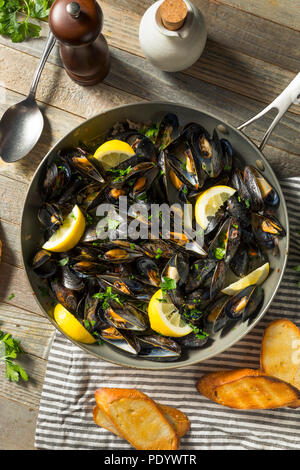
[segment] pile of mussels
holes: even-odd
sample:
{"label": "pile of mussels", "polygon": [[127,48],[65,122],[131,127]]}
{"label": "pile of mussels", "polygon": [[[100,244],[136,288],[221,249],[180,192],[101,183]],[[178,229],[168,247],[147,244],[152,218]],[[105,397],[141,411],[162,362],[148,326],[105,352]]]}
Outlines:
{"label": "pile of mussels", "polygon": [[[39,249],[33,260],[33,268],[37,275],[47,280],[52,296],[79,319],[99,341],[106,342],[125,353],[153,360],[167,361],[179,359],[191,349],[206,347],[218,338],[217,333],[224,335],[239,321],[252,321],[258,313],[263,301],[264,293],[261,286],[252,285],[231,297],[220,292],[229,279],[239,279],[268,261],[268,256],[278,254],[278,237],[285,237],[285,230],[273,214],[280,202],[276,191],[255,167],[244,165],[236,155],[229,141],[219,138],[216,129],[211,136],[200,124],[191,123],[180,129],[177,117],[168,113],[158,124],[136,125],[130,121],[116,124],[104,140],[117,139],[128,142],[134,150],[135,155],[106,172],[87,146],[63,149],[48,167],[41,190],[46,199],[37,214],[47,240],[58,228],[76,203],[85,215],[87,223],[85,233],[76,247],[66,253],[53,253]],[[200,193],[212,186],[223,184],[233,187],[236,191],[209,221],[209,225],[200,239],[190,240],[187,234],[177,238],[170,227],[170,239],[150,238],[146,240],[100,239],[96,229],[98,221],[95,212],[98,205],[106,201],[118,207],[119,196],[128,196],[129,206],[138,202],[148,207],[151,203],[194,204]],[[165,292],[187,322],[192,326],[193,332],[177,340],[157,334],[150,328],[147,312],[148,303],[155,291],[164,284]],[[142,221],[150,230],[152,221],[150,217]],[[176,280],[175,284],[164,282],[170,279]]]}

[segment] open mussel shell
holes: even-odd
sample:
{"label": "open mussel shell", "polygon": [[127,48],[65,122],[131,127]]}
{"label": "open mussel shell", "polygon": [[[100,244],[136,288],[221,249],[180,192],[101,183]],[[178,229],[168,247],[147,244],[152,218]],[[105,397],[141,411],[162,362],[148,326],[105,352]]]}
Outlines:
{"label": "open mussel shell", "polygon": [[189,267],[188,256],[180,252],[173,255],[168,262],[162,272],[162,282],[166,278],[173,279],[178,286],[185,284],[188,278],[189,274]]}
{"label": "open mussel shell", "polygon": [[104,317],[108,323],[118,329],[122,329],[131,330],[139,332],[145,331],[149,326],[145,313],[141,310],[128,302],[124,303],[120,305],[115,302],[111,302],[109,306],[105,309],[104,313]]}
{"label": "open mussel shell", "polygon": [[260,191],[260,193],[264,203],[265,204],[272,207],[278,207],[280,202],[280,200],[279,196],[277,192],[271,185],[267,180],[256,168],[252,166],[247,166],[249,172],[250,170],[252,174],[255,179]]}
{"label": "open mussel shell", "polygon": [[155,141],[155,146],[157,150],[162,150],[170,144],[173,139],[174,134],[178,131],[179,125],[178,119],[176,115],[171,113],[167,113],[163,118],[160,123],[157,135]]}
{"label": "open mussel shell", "polygon": [[59,280],[55,279],[50,282],[51,288],[57,299],[59,303],[63,305],[66,309],[72,313],[74,313],[77,311],[78,301],[76,294],[73,290],[66,288]]}
{"label": "open mussel shell", "polygon": [[151,186],[153,182],[158,175],[160,169],[156,166],[149,169],[138,176],[131,187],[130,197],[139,199],[140,196],[146,194],[146,193]]}
{"label": "open mussel shell", "polygon": [[260,211],[263,209],[264,205],[264,201],[262,196],[261,191],[254,173],[253,168],[249,166],[245,166],[243,173],[243,178],[249,192],[250,196],[250,200],[251,210],[254,211]]}
{"label": "open mussel shell", "polygon": [[78,276],[82,278],[88,277],[92,277],[105,271],[105,267],[103,263],[94,262],[89,260],[81,260],[83,261],[78,261],[71,265],[72,269],[76,274]]}
{"label": "open mussel shell", "polygon": [[210,334],[215,334],[220,331],[227,327],[230,322],[231,324],[231,319],[227,316],[225,312],[225,308],[230,299],[228,296],[223,296],[212,303],[208,305],[207,309],[205,311],[203,319],[203,323],[205,331]]}
{"label": "open mussel shell", "polygon": [[155,286],[159,287],[161,280],[160,274],[160,270],[159,268],[153,259],[146,257],[141,257],[136,261],[136,265],[138,273],[152,285]]}
{"label": "open mussel shell", "polygon": [[106,187],[106,184],[100,185],[96,183],[97,184],[89,184],[81,189],[77,194],[77,202],[81,208],[85,210],[86,211],[90,210],[94,208],[100,203],[103,198],[103,192]]}
{"label": "open mussel shell", "polygon": [[195,134],[192,136],[191,141],[192,147],[197,155],[201,163],[202,168],[207,175],[211,178],[215,178],[219,176],[223,170],[224,164],[224,157],[222,147],[216,131],[214,129],[212,138],[208,137],[207,132],[199,135]]}
{"label": "open mussel shell", "polygon": [[121,295],[124,294],[130,296],[139,300],[150,300],[152,296],[155,291],[155,288],[140,282],[134,279],[109,275],[101,274],[97,276],[100,286],[104,288],[111,287],[117,293]]}
{"label": "open mussel shell", "polygon": [[153,360],[171,361],[176,360],[181,356],[181,349],[180,345],[170,338],[159,335],[154,333],[152,334],[139,336],[139,341],[141,345],[141,350],[139,356],[146,359]]}
{"label": "open mussel shell", "polygon": [[223,171],[226,172],[231,172],[233,164],[233,150],[232,146],[228,140],[223,138],[221,140],[220,138],[220,142],[223,153],[224,163]]}
{"label": "open mussel shell", "polygon": [[260,286],[255,285],[251,285],[244,289],[234,296],[230,298],[226,305],[224,309],[227,317],[233,320],[238,320],[242,319],[244,321],[254,314],[260,307],[262,303],[264,297],[263,290]]}
{"label": "open mussel shell", "polygon": [[146,256],[152,258],[156,259],[165,258],[169,258],[173,255],[174,251],[174,249],[165,241],[161,239],[156,239],[158,240],[152,240],[141,245],[140,244],[140,248]]}
{"label": "open mussel shell", "polygon": [[242,230],[239,221],[232,217],[228,217],[222,225],[217,233],[215,237],[210,244],[208,254],[209,252],[209,256],[218,260],[223,259],[227,264],[233,258],[238,248],[240,242]]}
{"label": "open mussel shell", "polygon": [[102,329],[100,332],[100,336],[102,340],[108,343],[116,348],[121,350],[124,352],[135,355],[139,353],[141,348],[139,340],[131,331],[127,330],[119,330],[112,326]]}
{"label": "open mussel shell", "polygon": [[57,266],[55,261],[52,258],[52,254],[47,251],[42,249],[38,251],[34,257],[32,264],[33,269],[38,276],[42,278],[49,278],[54,276],[57,270]]}
{"label": "open mussel shell", "polygon": [[70,163],[75,167],[77,171],[85,177],[91,178],[93,180],[99,183],[105,183],[105,175],[104,170],[99,160],[98,160],[91,154],[87,151],[81,148],[78,148],[73,151],[74,152],[69,154],[69,159]]}
{"label": "open mussel shell", "polygon": [[286,233],[284,229],[278,220],[274,217],[262,215],[253,212],[251,215],[251,222],[253,233],[258,243],[266,248],[271,249],[275,247],[275,239],[278,237],[282,237],[286,235]]}
{"label": "open mussel shell", "polygon": [[138,252],[134,252],[133,250],[127,250],[123,248],[113,248],[109,250],[105,252],[104,252],[101,259],[107,262],[115,263],[119,264],[124,263],[129,263],[133,262],[137,259],[142,256],[142,253]]}
{"label": "open mussel shell", "polygon": [[41,224],[54,233],[59,227],[63,222],[64,217],[60,207],[56,204],[45,203],[39,210],[38,213],[38,220],[39,220]]}

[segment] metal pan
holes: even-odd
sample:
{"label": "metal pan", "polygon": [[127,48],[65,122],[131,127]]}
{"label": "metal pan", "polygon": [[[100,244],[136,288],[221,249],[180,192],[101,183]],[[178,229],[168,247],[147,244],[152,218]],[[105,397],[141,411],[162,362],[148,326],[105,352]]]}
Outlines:
{"label": "metal pan", "polygon": [[[182,126],[192,121],[200,123],[211,132],[216,126],[220,134],[225,133],[224,137],[230,141],[235,151],[245,163],[255,166],[260,165],[264,166],[264,174],[279,194],[281,202],[277,215],[287,232],[287,236],[279,241],[280,255],[270,260],[271,272],[264,284],[265,300],[260,313],[251,325],[241,324],[227,334],[223,338],[219,338],[203,349],[190,351],[178,361],[171,363],[158,363],[124,355],[107,345],[84,345],[80,343],[72,342],[95,357],[124,366],[146,369],[168,369],[188,366],[209,359],[227,349],[246,335],[263,316],[270,305],[277,291],[285,269],[287,258],[289,239],[289,228],[287,210],[283,194],[278,181],[271,167],[263,155],[261,151],[274,127],[284,113],[300,96],[300,73],[275,101],[260,113],[237,129],[210,114],[186,107],[179,104],[164,102],[153,102],[128,105],[121,106],[100,114],[84,122],[63,138],[49,151],[35,172],[26,197],[22,217],[21,240],[22,252],[25,269],[32,289],[43,312],[56,328],[60,330],[53,319],[51,302],[41,289],[41,281],[31,269],[31,262],[34,254],[43,242],[42,232],[37,218],[37,211],[41,204],[41,196],[39,192],[40,183],[44,176],[47,166],[55,157],[58,150],[70,146],[75,146],[81,141],[103,141],[104,136],[114,123],[127,119],[140,122],[159,121],[166,112],[171,112],[177,115]],[[242,129],[261,117],[272,108],[278,108],[278,114],[267,131],[259,147],[253,144],[248,137],[243,134]]]}

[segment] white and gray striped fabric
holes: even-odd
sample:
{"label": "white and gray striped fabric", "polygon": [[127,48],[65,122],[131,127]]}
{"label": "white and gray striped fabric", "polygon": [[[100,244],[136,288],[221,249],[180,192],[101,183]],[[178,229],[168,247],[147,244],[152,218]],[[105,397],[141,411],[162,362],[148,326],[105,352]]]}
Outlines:
{"label": "white and gray striped fabric", "polygon": [[173,405],[185,412],[191,421],[191,430],[181,440],[180,450],[229,449],[249,450],[272,449],[300,449],[300,410],[284,408],[275,410],[242,411],[225,408],[210,401],[197,392],[195,386],[196,382],[203,373],[226,368],[259,367],[259,357],[261,340],[264,329],[273,320],[285,316],[300,326],[300,288],[296,287],[300,275],[293,268],[300,263],[300,220],[299,216],[300,198],[300,178],[292,178],[281,182],[288,206],[291,237],[288,265],[280,288],[270,308],[265,316],[247,336],[224,353],[206,362],[189,368],[156,372],[152,371],[127,369],[97,360],[87,354],[57,333],[53,342],[48,361],[48,365],[41,399],[36,431],[35,446],[41,449],[89,449],[116,450],[132,449],[128,443],[94,424],[92,417],[95,390],[100,387],[138,388],[160,403]]}

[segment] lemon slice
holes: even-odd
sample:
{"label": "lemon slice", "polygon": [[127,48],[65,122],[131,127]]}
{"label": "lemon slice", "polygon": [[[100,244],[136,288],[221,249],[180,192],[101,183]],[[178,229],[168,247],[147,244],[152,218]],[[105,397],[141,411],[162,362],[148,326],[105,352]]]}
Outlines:
{"label": "lemon slice", "polygon": [[152,297],[149,303],[148,308],[148,312],[150,324],[151,328],[158,333],[165,336],[180,337],[187,335],[193,331],[191,327],[183,320],[177,308],[172,303],[166,302],[167,298],[163,296],[162,290],[160,288]]}
{"label": "lemon slice", "polygon": [[83,234],[85,230],[86,223],[85,218],[81,211],[77,205],[75,205],[71,213],[64,219],[63,224],[59,228],[50,238],[43,246],[44,249],[55,252],[64,252],[69,250],[76,246]]}
{"label": "lemon slice", "polygon": [[95,152],[94,157],[100,161],[105,170],[116,166],[129,158],[136,154],[132,148],[128,143],[118,140],[110,140],[101,145]]}
{"label": "lemon slice", "polygon": [[237,293],[247,287],[254,284],[261,285],[269,275],[269,264],[268,262],[263,265],[250,273],[246,276],[231,284],[227,287],[222,290],[222,293],[229,295],[233,295]]}
{"label": "lemon slice", "polygon": [[230,198],[236,191],[235,189],[228,186],[222,185],[214,186],[208,189],[201,194],[198,198],[195,205],[195,217],[197,222],[204,231],[207,227],[209,222],[208,217],[213,217],[226,200]]}
{"label": "lemon slice", "polygon": [[65,333],[74,340],[87,344],[91,344],[96,342],[96,340],[78,320],[62,305],[58,303],[55,307],[54,312],[54,318],[56,322],[61,329]]}

